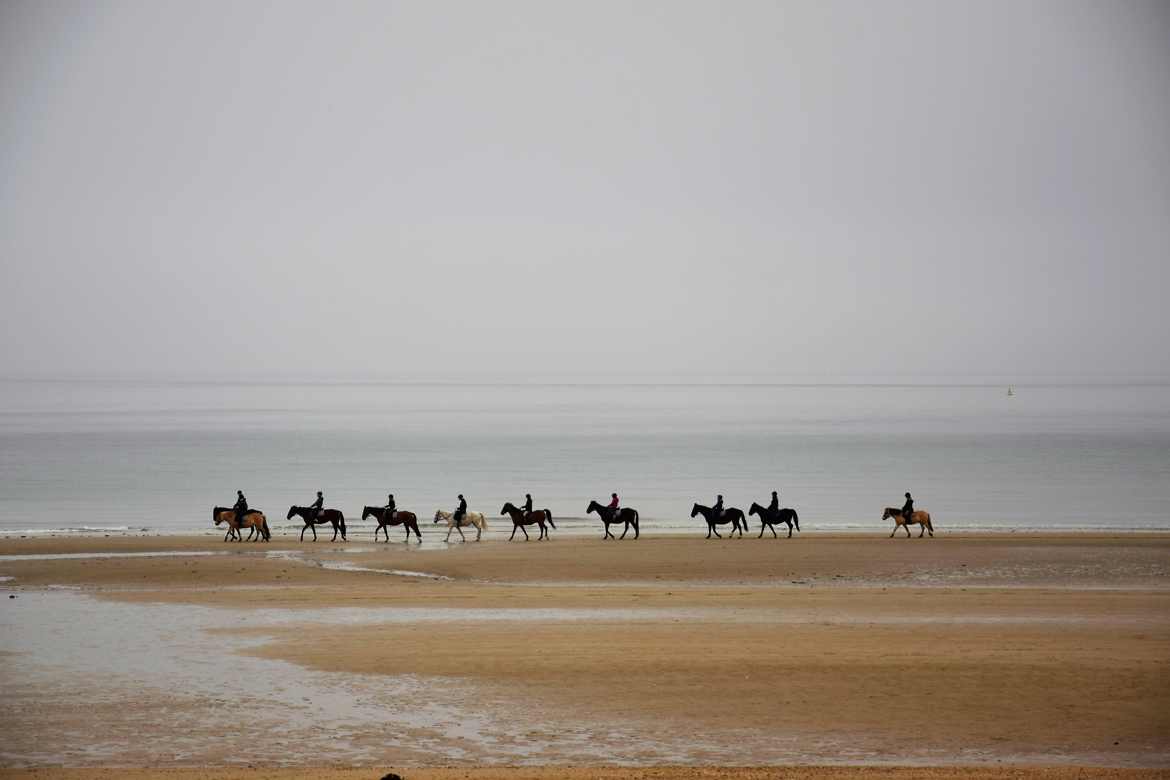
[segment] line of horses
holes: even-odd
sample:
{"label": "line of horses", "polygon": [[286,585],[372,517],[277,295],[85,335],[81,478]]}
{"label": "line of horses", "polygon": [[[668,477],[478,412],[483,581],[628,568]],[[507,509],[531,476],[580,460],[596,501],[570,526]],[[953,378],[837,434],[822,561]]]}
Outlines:
{"label": "line of horses", "polygon": [[[737,507],[727,507],[718,513],[711,507],[695,503],[690,514],[692,518],[702,515],[708,526],[707,538],[723,538],[717,527],[730,525],[729,539],[750,530],[748,516],[758,516],[760,524],[759,539],[769,530],[778,539],[775,526],[782,524],[787,526],[787,538],[800,529],[798,513],[790,508],[773,509],[753,502],[747,514]],[[240,530],[249,529],[247,541],[270,541],[271,534],[265,515],[259,510],[250,510],[240,519],[232,508],[216,507],[211,511],[214,525],[227,525],[224,541],[245,541]],[[286,519],[300,518],[304,523],[299,538],[303,543],[305,531],[311,531],[313,541],[317,541],[316,526],[328,523],[333,529],[332,541],[348,541],[344,514],[338,509],[320,509],[294,505],[289,508]],[[624,540],[632,527],[635,541],[640,535],[638,510],[628,507],[615,509],[591,500],[586,515],[597,513],[604,526],[604,539]],[[410,542],[412,533],[421,544],[422,538],[416,513],[405,510],[389,511],[383,506],[364,506],[362,520],[373,518],[377,523],[374,533],[374,541],[381,532],[389,543],[389,527],[402,526],[405,532],[405,541]],[[523,533],[526,542],[530,539],[527,526],[539,527],[538,541],[550,539],[549,529],[556,529],[551,511],[546,508],[529,512],[508,502],[501,509],[500,515],[509,517],[514,525],[508,541],[514,540],[517,530]],[[457,532],[463,541],[468,541],[462,527],[467,526],[476,528],[475,541],[480,541],[488,525],[485,513],[467,511],[458,523],[451,512],[437,509],[432,522],[447,525],[446,543],[450,541],[451,533]],[[900,508],[886,507],[881,520],[895,520],[891,538],[903,527],[909,539],[911,525],[921,525],[919,539],[926,533],[934,536],[930,513],[916,510],[911,517],[905,517]],[[610,527],[623,525],[620,537],[613,534]]]}

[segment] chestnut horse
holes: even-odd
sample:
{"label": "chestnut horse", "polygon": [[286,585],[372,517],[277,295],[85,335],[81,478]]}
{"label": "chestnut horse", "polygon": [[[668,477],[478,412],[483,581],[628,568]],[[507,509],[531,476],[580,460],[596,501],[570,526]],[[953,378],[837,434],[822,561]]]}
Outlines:
{"label": "chestnut horse", "polygon": [[313,534],[313,542],[317,540],[315,525],[319,524],[330,523],[334,531],[332,541],[336,541],[339,531],[343,541],[347,542],[345,520],[341,511],[334,509],[322,509],[314,515],[314,509],[310,507],[296,506],[290,506],[286,519],[291,519],[295,516],[299,516],[305,524],[300,535],[300,541],[303,541],[304,531],[311,529]]}
{"label": "chestnut horse", "polygon": [[511,502],[507,502],[503,507],[500,514],[510,516],[514,524],[513,531],[508,541],[512,541],[517,529],[521,530],[524,534],[526,542],[530,538],[524,526],[533,524],[537,524],[541,530],[538,540],[551,539],[546,526],[546,521],[553,529],[557,528],[553,522],[551,511],[547,509],[541,509],[526,513],[523,509],[514,506]]}
{"label": "chestnut horse", "polygon": [[711,538],[712,532],[717,538],[722,538],[714,526],[731,523],[733,527],[729,535],[729,539],[738,530],[741,538],[744,530],[749,530],[747,519],[742,510],[734,507],[725,508],[719,517],[715,517],[713,508],[696,503],[692,507],[691,517],[693,518],[700,514],[704,516],[709,528],[707,539]]}
{"label": "chestnut horse", "polygon": [[385,507],[365,506],[362,516],[362,520],[373,517],[379,522],[374,534],[375,542],[379,531],[384,533],[388,544],[388,526],[402,525],[405,527],[406,535],[405,541],[409,541],[412,530],[421,544],[421,534],[418,527],[416,515],[412,512],[401,510],[396,510],[392,517]]}
{"label": "chestnut horse", "polygon": [[759,515],[761,522],[761,530],[757,538],[762,538],[765,529],[771,530],[775,538],[778,538],[773,525],[779,523],[786,523],[788,527],[788,538],[792,538],[792,531],[794,522],[797,531],[800,530],[797,513],[792,508],[781,508],[773,512],[769,508],[753,502],[749,510],[749,515]]}
{"label": "chestnut horse", "polygon": [[[596,501],[591,501],[587,508],[587,514],[596,512],[604,523],[605,533],[602,540],[607,538],[624,539],[631,525],[635,531],[635,539],[639,539],[639,514],[637,510],[629,507],[621,507],[616,512],[608,506],[603,505]],[[609,525],[624,523],[624,529],[621,537],[616,537],[610,532]]]}
{"label": "chestnut horse", "polygon": [[909,525],[918,524],[922,527],[919,535],[920,539],[927,531],[933,538],[933,528],[930,514],[925,511],[917,510],[912,513],[912,517],[908,519],[904,518],[902,509],[893,507],[886,507],[883,514],[882,520],[893,518],[895,522],[894,528],[890,535],[891,539],[899,527],[903,527],[906,532],[906,537],[910,539]]}
{"label": "chestnut horse", "polygon": [[242,541],[242,536],[239,532],[240,527],[250,527],[249,540],[252,540],[252,533],[259,532],[254,541],[262,540],[266,542],[270,540],[270,534],[265,515],[258,510],[249,510],[242,520],[237,521],[235,509],[223,507],[214,507],[212,513],[213,520],[216,526],[226,522],[229,530],[224,539],[225,543],[233,535],[237,541]]}

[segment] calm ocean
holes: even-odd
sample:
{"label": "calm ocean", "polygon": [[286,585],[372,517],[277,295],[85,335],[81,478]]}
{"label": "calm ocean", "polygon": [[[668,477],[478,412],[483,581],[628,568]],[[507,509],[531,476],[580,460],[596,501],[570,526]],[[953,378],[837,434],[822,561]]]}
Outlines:
{"label": "calm ocean", "polygon": [[[256,384],[160,382],[0,381],[0,533],[42,533],[54,529],[146,529],[162,533],[211,532],[210,506],[231,504],[238,487],[281,528],[290,503],[307,504],[321,488],[329,505],[357,518],[364,504],[381,504],[392,490],[400,506],[430,517],[436,507],[451,509],[462,491],[473,509],[497,514],[503,502],[533,492],[538,507],[549,507],[563,529],[601,533],[597,521],[581,521],[588,501],[616,491],[643,514],[643,532],[704,532],[704,525],[688,516],[692,502],[712,503],[717,492],[744,509],[779,488],[783,505],[798,509],[803,530],[890,530],[880,519],[883,506],[900,504],[906,489],[934,516],[937,529],[1170,529],[1170,385],[1017,385],[1014,398],[1002,386],[888,385],[683,385]],[[492,536],[511,528],[498,518]]]}

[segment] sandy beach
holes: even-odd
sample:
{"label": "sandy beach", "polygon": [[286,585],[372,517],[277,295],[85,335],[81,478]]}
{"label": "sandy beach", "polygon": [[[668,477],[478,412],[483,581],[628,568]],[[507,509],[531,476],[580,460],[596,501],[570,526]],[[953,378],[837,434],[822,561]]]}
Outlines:
{"label": "sandy beach", "polygon": [[[24,643],[4,650],[4,776],[102,777],[101,766],[165,770],[173,777],[326,777],[318,767],[409,767],[406,777],[787,777],[800,764],[804,776],[849,777],[894,771],[905,777],[991,777],[1012,766],[1024,776],[1128,776],[1115,767],[1157,774],[1170,760],[1170,535],[942,535],[932,540],[808,534],[791,540],[653,537],[619,543],[565,536],[549,542],[483,542],[420,549],[396,542],[225,544],[212,537],[9,538],[0,542],[4,616]],[[98,656],[111,673],[86,675],[83,667]],[[193,737],[225,718],[232,726]],[[335,777],[381,776],[335,769]],[[216,677],[231,667],[239,679]]]}

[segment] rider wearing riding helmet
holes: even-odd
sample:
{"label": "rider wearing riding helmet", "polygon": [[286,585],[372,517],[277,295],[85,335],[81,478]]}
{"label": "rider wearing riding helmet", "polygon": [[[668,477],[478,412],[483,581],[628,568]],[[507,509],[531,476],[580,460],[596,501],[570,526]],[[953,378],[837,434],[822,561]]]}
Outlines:
{"label": "rider wearing riding helmet", "polygon": [[533,499],[531,493],[526,493],[526,499],[523,508],[526,515],[533,513]]}
{"label": "rider wearing riding helmet", "polygon": [[914,511],[914,501],[909,492],[905,492],[905,497],[906,501],[902,509],[902,515],[905,521],[908,522],[912,519]]}
{"label": "rider wearing riding helmet", "polygon": [[778,491],[772,491],[772,497],[768,509],[769,512],[774,514],[779,511],[779,506]]}
{"label": "rider wearing riding helmet", "polygon": [[388,496],[388,502],[384,508],[384,515],[387,520],[392,520],[396,511],[396,503],[392,492]]}
{"label": "rider wearing riding helmet", "polygon": [[237,523],[243,520],[249,510],[247,500],[241,490],[237,490],[237,500],[233,507]]}

